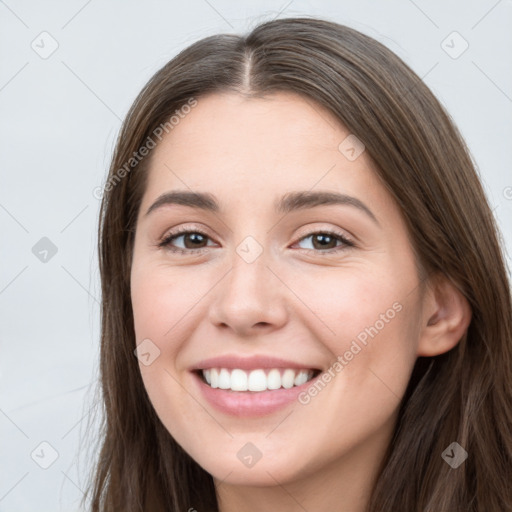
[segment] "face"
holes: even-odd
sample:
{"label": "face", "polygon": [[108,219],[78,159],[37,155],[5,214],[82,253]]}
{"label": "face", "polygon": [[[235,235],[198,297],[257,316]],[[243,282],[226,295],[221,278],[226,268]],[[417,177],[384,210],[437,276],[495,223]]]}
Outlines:
{"label": "face", "polygon": [[366,471],[385,450],[417,355],[421,306],[418,277],[413,253],[400,212],[379,180],[369,156],[347,130],[331,114],[312,101],[290,93],[273,94],[264,99],[247,99],[230,92],[198,98],[198,105],[169,132],[154,151],[137,223],[131,274],[131,292],[140,370],[146,389],[159,418],[176,441],[215,479],[235,485],[282,485],[350,467]]}

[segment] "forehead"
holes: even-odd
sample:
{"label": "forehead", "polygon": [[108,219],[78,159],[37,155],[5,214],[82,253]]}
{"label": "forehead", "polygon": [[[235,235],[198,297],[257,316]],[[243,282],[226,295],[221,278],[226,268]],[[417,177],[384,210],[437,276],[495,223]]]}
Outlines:
{"label": "forehead", "polygon": [[[328,111],[311,100],[293,93],[278,92],[262,98],[249,98],[233,93],[215,93],[199,98],[196,106],[180,119],[156,150],[157,155],[171,149],[178,155],[181,151],[188,152],[196,147],[208,151],[208,156],[214,155],[218,158],[241,155],[258,155],[258,159],[276,157],[284,154],[288,157],[313,151],[338,150],[339,138],[349,134],[344,126]],[[188,157],[200,158],[201,154],[189,154]]]}
{"label": "forehead", "polygon": [[197,99],[197,105],[174,126],[153,151],[145,196],[147,202],[163,192],[174,189],[207,190],[216,196],[234,202],[267,201],[273,206],[277,197],[289,191],[319,189],[342,193],[376,195],[370,201],[379,202],[378,195],[384,193],[375,175],[372,160],[363,152],[356,158],[348,158],[345,151],[347,143],[351,145],[353,135],[326,109],[312,100],[293,93],[271,94],[264,98],[247,98],[235,93],[214,93]]}

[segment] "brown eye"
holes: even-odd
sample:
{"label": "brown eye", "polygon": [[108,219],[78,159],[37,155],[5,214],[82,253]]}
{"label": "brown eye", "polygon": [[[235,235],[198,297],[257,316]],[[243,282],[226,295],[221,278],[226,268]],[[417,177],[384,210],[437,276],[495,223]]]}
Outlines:
{"label": "brown eye", "polygon": [[[193,249],[196,248],[201,248],[203,243],[205,242],[207,237],[203,236],[201,233],[191,232],[186,234],[180,235],[173,238],[175,239],[183,237],[185,248]],[[190,245],[186,243],[190,240]]]}
{"label": "brown eye", "polygon": [[[325,231],[318,231],[305,236],[300,239],[299,243],[305,240],[312,239],[311,248],[305,248],[305,250],[311,250],[319,252],[334,252],[345,249],[348,247],[354,247],[355,244],[340,233]],[[342,242],[338,245],[336,244]]]}
{"label": "brown eye", "polygon": [[[172,232],[159,243],[159,247],[164,247],[174,252],[187,253],[206,248],[206,244],[209,239],[208,235],[199,231],[194,231],[190,230],[188,231]],[[177,247],[173,244],[182,238],[183,247]]]}
{"label": "brown eye", "polygon": [[334,236],[323,234],[316,234],[312,236],[313,246],[317,249],[325,249],[336,248],[338,240]]}

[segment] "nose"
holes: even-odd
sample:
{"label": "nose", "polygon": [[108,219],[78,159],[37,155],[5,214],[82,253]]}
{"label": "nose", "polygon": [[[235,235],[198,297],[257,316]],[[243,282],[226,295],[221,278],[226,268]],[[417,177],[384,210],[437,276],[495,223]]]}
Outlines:
{"label": "nose", "polygon": [[280,328],[286,323],[288,314],[286,306],[286,287],[269,265],[264,251],[255,261],[249,263],[237,254],[234,255],[232,268],[220,281],[217,285],[218,289],[209,310],[209,320],[217,327],[225,329],[230,328],[238,337],[249,337],[255,334],[260,334],[264,331],[269,332]]}

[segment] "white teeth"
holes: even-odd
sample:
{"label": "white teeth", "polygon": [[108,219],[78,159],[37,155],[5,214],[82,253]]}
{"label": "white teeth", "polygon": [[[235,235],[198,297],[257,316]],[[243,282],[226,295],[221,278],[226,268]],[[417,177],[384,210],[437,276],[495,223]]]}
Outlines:
{"label": "white teeth", "polygon": [[281,386],[281,378],[280,371],[277,369],[273,369],[271,370],[270,370],[267,376],[267,389],[271,390],[275,390],[280,388]]}
{"label": "white teeth", "polygon": [[217,388],[218,386],[218,375],[219,373],[217,369],[216,368],[212,368],[210,374],[211,381],[210,384],[212,388]]}
{"label": "white teeth", "polygon": [[221,369],[219,373],[218,384],[218,388],[223,389],[229,389],[230,387],[230,383],[231,381],[229,372],[225,369]]}
{"label": "white teeth", "polygon": [[308,372],[304,371],[300,371],[296,376],[294,381],[294,385],[297,386],[301,385],[307,382],[308,380]]}
{"label": "white teeth", "polygon": [[305,369],[298,370],[292,369],[286,369],[282,371],[276,368],[268,370],[260,369],[256,369],[249,372],[240,369],[212,368],[210,369],[202,370],[205,381],[213,388],[236,391],[257,391],[276,390],[282,388],[289,389],[295,386],[299,386],[309,381],[313,377],[314,371]]}
{"label": "white teeth", "polygon": [[295,375],[295,371],[291,369],[288,369],[284,371],[282,378],[282,386],[286,389],[293,387],[294,383]]}
{"label": "white teeth", "polygon": [[234,369],[231,373],[231,384],[230,388],[235,391],[247,391],[248,379],[247,373],[245,371],[238,369]]}
{"label": "white teeth", "polygon": [[250,372],[248,382],[248,391],[263,391],[267,389],[267,381],[265,373],[263,370],[255,370]]}

